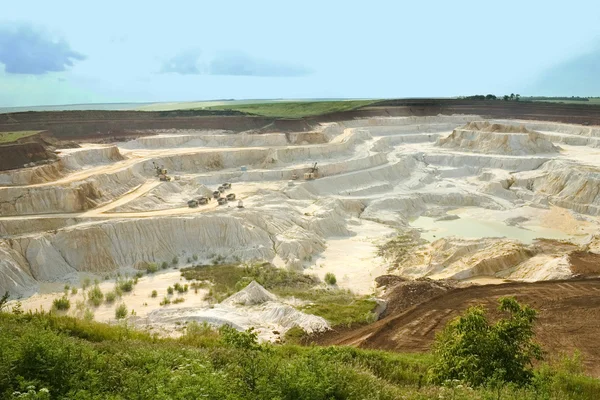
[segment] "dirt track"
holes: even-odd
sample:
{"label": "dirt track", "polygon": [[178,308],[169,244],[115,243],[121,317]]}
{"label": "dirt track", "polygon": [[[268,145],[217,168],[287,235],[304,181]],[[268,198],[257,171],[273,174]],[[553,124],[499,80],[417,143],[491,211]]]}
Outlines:
{"label": "dirt track", "polygon": [[461,289],[455,289],[395,315],[391,315],[373,324],[348,332],[333,333],[316,340],[321,344],[351,345],[360,347],[407,352],[424,351],[428,350],[436,334],[448,321],[457,316],[470,306],[481,304],[491,310],[496,308],[498,298],[505,296],[515,296],[520,302],[528,304],[539,311],[539,319],[537,323],[537,339],[543,346],[549,358],[561,352],[571,353],[577,349],[582,353],[587,372],[600,377],[600,348],[597,344],[597,339],[600,332],[600,279],[575,281],[553,281],[530,283],[513,283],[498,285],[475,286]]}

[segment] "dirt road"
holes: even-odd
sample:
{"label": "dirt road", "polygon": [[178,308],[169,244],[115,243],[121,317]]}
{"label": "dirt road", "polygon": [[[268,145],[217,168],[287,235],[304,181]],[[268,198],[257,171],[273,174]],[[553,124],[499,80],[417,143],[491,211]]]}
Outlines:
{"label": "dirt road", "polygon": [[600,348],[597,344],[597,339],[600,332],[600,279],[574,281],[553,281],[530,283],[516,283],[476,286],[452,290],[403,312],[389,316],[373,324],[348,332],[335,332],[317,339],[320,344],[350,345],[359,347],[407,352],[425,351],[429,349],[438,331],[444,327],[446,323],[460,314],[470,306],[481,304],[491,311],[497,308],[497,299],[504,296],[514,296],[521,302],[531,306],[539,311],[539,317],[536,329],[537,338],[547,353],[547,358],[551,358],[562,352],[571,353],[577,349],[582,353],[587,372],[600,377]]}

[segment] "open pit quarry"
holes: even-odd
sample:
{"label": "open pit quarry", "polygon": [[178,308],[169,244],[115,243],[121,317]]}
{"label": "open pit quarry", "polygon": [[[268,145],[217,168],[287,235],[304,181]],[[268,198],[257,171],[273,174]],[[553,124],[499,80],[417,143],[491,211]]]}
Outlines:
{"label": "open pit quarry", "polygon": [[[260,328],[262,337],[271,339],[270,333],[301,325],[306,331],[328,329],[326,320],[295,310],[293,299],[278,299],[258,285],[249,286],[243,294],[211,308],[199,295],[189,294],[185,303],[160,307],[160,298],[149,298],[150,290],[163,289],[181,279],[174,269],[193,264],[212,264],[216,258],[227,263],[261,261],[323,277],[329,272],[336,274],[338,286],[362,295],[381,295],[374,281],[382,275],[457,281],[460,285],[514,281],[540,281],[599,276],[600,272],[600,127],[515,119],[486,119],[477,115],[443,115],[418,117],[376,117],[322,123],[307,132],[233,132],[226,130],[156,130],[124,142],[83,144],[80,148],[60,149],[57,160],[40,165],[0,172],[0,291],[20,299],[25,309],[50,309],[65,284],[76,286],[86,277],[97,278],[108,286],[117,273],[132,274],[154,263],[169,262],[169,269],[140,279],[136,289],[123,300],[136,311],[138,323],[174,330],[177,322],[193,320]],[[98,320],[113,320],[115,305],[102,305],[95,315]],[[235,194],[235,200],[217,202],[212,193],[226,181],[232,185],[216,197]],[[205,204],[188,204],[189,200],[212,199]]]}

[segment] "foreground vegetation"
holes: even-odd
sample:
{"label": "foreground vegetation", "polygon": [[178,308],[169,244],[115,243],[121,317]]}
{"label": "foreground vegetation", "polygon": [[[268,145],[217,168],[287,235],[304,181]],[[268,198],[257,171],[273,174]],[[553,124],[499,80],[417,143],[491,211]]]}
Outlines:
{"label": "foreground vegetation", "polygon": [[300,118],[314,116],[336,112],[347,111],[366,106],[375,102],[375,100],[344,100],[342,101],[303,101],[291,102],[285,101],[269,103],[228,105],[222,105],[210,107],[210,109],[217,110],[228,110],[237,111],[249,114],[277,118]]}
{"label": "foreground vegetation", "polygon": [[[373,322],[377,316],[372,312],[378,303],[366,296],[357,296],[349,291],[330,286],[326,287],[322,286],[316,277],[297,272],[275,267],[268,263],[259,263],[251,265],[230,264],[197,266],[183,269],[182,276],[188,280],[196,280],[192,287],[209,287],[208,301],[219,302],[242,289],[254,280],[271,292],[280,297],[293,297],[297,299],[304,300],[304,304],[296,306],[299,310],[322,317],[329,321],[331,325],[353,325]],[[335,284],[335,276],[330,276],[327,283],[331,285]]]}
{"label": "foreground vegetation", "polygon": [[551,366],[544,365],[532,372],[532,377],[527,385],[506,384],[470,387],[463,382],[448,380],[438,384],[431,383],[430,370],[436,359],[426,354],[400,354],[340,347],[304,347],[289,345],[258,344],[253,331],[239,332],[226,326],[216,331],[205,325],[190,324],[187,333],[179,339],[163,339],[132,329],[126,325],[109,325],[50,314],[0,313],[0,398],[59,399],[291,399],[440,399],[597,399],[600,392],[600,382],[582,375],[571,361]]}
{"label": "foreground vegetation", "polygon": [[5,144],[17,141],[19,139],[20,139],[38,134],[38,133],[42,131],[15,131],[11,132],[0,132],[0,144]]}

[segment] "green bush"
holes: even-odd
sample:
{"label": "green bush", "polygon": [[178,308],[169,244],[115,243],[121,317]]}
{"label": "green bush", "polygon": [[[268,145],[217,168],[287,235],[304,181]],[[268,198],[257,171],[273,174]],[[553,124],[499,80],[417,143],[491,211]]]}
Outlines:
{"label": "green bush", "polygon": [[125,292],[127,293],[132,291],[134,286],[134,281],[131,279],[118,279],[116,282],[116,286],[119,290],[121,292]]}
{"label": "green bush", "polygon": [[117,295],[114,291],[110,291],[105,294],[105,299],[106,303],[111,304],[116,300],[117,296]]}
{"label": "green bush", "polygon": [[177,265],[179,263],[179,259],[176,255],[174,258],[173,256],[172,263],[173,265]]}
{"label": "green bush", "polygon": [[122,319],[126,317],[128,313],[128,311],[126,306],[124,303],[120,303],[115,310],[115,318],[118,319]]}
{"label": "green bush", "polygon": [[542,356],[541,348],[534,340],[534,323],[537,313],[527,306],[522,306],[513,298],[500,298],[499,303],[499,310],[507,316],[490,325],[483,307],[471,307],[464,314],[448,324],[437,337],[433,348],[434,362],[430,372],[433,382],[440,383],[449,380],[458,380],[474,386],[487,384],[496,385],[509,382],[518,385],[528,384],[533,376],[532,364],[534,360],[540,360]]}
{"label": "green bush", "polygon": [[174,288],[170,286],[167,288],[167,292],[169,295],[173,295],[174,291]]}
{"label": "green bush", "polygon": [[185,300],[185,298],[181,297],[177,297],[179,298],[175,298],[172,303],[175,304],[183,303]]}
{"label": "green bush", "polygon": [[57,298],[53,300],[53,308],[60,311],[65,311],[69,309],[70,307],[70,300],[64,295],[63,297]]}
{"label": "green bush", "polygon": [[90,286],[91,282],[90,278],[88,277],[86,277],[83,281],[82,285],[82,289],[85,290]]}
{"label": "green bush", "polygon": [[327,274],[326,272],[324,279],[327,284],[331,285],[335,285],[337,281],[336,277],[333,273],[329,272]]}
{"label": "green bush", "polygon": [[71,295],[76,295],[78,293],[78,289],[76,287],[72,287],[71,291]]}
{"label": "green bush", "polygon": [[166,305],[171,304],[171,300],[167,297],[165,296],[161,302],[159,304],[162,306]]}
{"label": "green bush", "polygon": [[104,297],[104,295],[99,286],[96,283],[88,292],[88,302],[93,305],[97,307],[101,305],[103,301]]}
{"label": "green bush", "polygon": [[161,265],[161,269],[166,270],[164,269],[168,269],[168,263],[165,261],[163,261]]}
{"label": "green bush", "polygon": [[156,298],[158,294],[157,291],[158,290],[153,290],[151,293],[151,297],[154,298]]}
{"label": "green bush", "polygon": [[157,272],[159,270],[159,266],[155,263],[151,263],[147,265],[146,271],[148,274],[152,274]]}

